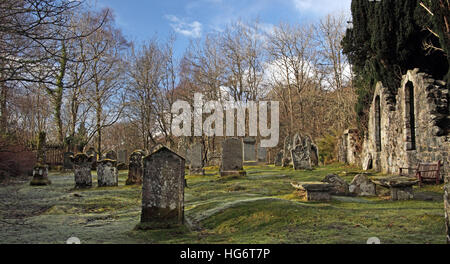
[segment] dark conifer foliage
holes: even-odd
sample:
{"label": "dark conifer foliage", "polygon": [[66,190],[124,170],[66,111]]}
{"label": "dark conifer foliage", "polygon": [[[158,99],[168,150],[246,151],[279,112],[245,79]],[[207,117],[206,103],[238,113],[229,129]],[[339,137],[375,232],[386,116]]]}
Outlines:
{"label": "dark conifer foliage", "polygon": [[[357,87],[358,97],[357,111],[361,122],[365,127],[366,113],[372,100],[375,84],[381,80],[391,93],[391,97],[386,100],[395,105],[395,96],[400,85],[401,77],[410,69],[419,68],[423,71],[429,73],[436,78],[443,79],[448,73],[449,68],[448,58],[445,52],[448,51],[448,37],[445,33],[445,17],[448,17],[448,2],[444,1],[400,0],[385,0],[379,1],[353,0],[351,8],[353,18],[352,22],[353,27],[348,30],[343,41],[344,53],[348,55],[356,76],[355,83]],[[425,48],[423,43],[427,43],[436,48]],[[429,9],[424,8],[421,3]],[[437,31],[439,38],[435,35]]]}

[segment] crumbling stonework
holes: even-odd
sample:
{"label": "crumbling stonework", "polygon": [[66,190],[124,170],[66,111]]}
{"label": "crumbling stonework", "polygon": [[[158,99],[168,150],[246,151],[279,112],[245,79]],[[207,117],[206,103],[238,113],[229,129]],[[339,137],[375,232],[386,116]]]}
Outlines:
{"label": "crumbling stonework", "polygon": [[84,153],[80,153],[73,157],[71,157],[71,160],[73,164],[75,180],[75,188],[88,188],[92,187],[92,180],[91,169],[94,158],[93,156],[88,156]]}
{"label": "crumbling stonework", "polygon": [[358,138],[358,130],[354,129],[345,130],[339,142],[339,146],[338,157],[339,162],[348,164],[353,165],[357,165],[360,163],[359,159]]}
{"label": "crumbling stonework", "polygon": [[184,223],[184,198],[185,176],[185,159],[166,147],[162,147],[143,159],[144,171],[142,195],[142,206],[141,223],[145,223],[147,228],[167,228]]}
{"label": "crumbling stonework", "polygon": [[129,166],[128,177],[126,183],[126,185],[138,185],[142,184],[143,170],[143,164],[142,160],[145,155],[145,151],[141,150],[136,150],[130,155],[129,162]]}
{"label": "crumbling stonework", "polygon": [[98,161],[97,164],[97,169],[98,187],[113,187],[118,186],[118,176],[117,161],[115,160],[103,159],[105,160]]}
{"label": "crumbling stonework", "polygon": [[368,132],[365,136],[362,154],[363,165],[364,169],[374,169],[388,174],[399,173],[399,168],[415,168],[421,162],[429,163],[441,161],[443,165],[441,175],[446,175],[450,172],[449,167],[450,138],[448,134],[449,130],[449,92],[444,82],[434,80],[430,76],[415,69],[408,72],[403,78],[394,101],[392,96],[381,83],[377,84],[369,116]]}

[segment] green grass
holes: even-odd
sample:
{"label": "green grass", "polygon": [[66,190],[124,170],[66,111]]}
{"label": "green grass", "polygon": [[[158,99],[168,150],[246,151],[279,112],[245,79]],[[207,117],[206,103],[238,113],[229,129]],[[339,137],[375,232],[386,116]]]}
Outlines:
{"label": "green grass", "polygon": [[[383,243],[445,243],[445,230],[442,186],[428,186],[415,190],[418,197],[427,197],[431,199],[393,202],[381,197],[368,198],[334,197],[332,201],[327,203],[305,202],[296,196],[289,182],[296,181],[320,181],[329,173],[339,174],[349,183],[359,171],[357,168],[334,164],[311,171],[298,171],[270,166],[246,167],[247,176],[237,179],[221,179],[218,174],[218,168],[206,168],[206,176],[186,176],[189,187],[185,191],[185,209],[186,225],[168,230],[135,230],[140,218],[140,208],[141,188],[137,186],[124,186],[127,175],[127,171],[120,171],[119,188],[94,188],[86,190],[73,190],[73,174],[50,174],[53,185],[46,187],[29,187],[28,183],[0,188],[0,243],[63,243],[71,236],[78,236],[83,243],[274,243],[316,244],[329,243],[365,243],[369,237],[379,237]],[[97,177],[93,174],[95,183]]]}

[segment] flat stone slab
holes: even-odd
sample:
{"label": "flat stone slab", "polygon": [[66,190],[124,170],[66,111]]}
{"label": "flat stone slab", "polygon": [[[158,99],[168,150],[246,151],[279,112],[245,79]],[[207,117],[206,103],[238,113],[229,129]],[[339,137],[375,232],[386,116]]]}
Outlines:
{"label": "flat stone slab", "polygon": [[389,188],[394,188],[411,187],[418,184],[419,181],[417,179],[409,177],[386,177],[384,178],[372,179],[372,183],[373,182],[377,185],[378,185]]}
{"label": "flat stone slab", "polygon": [[414,199],[414,195],[413,186],[419,183],[417,179],[409,177],[387,177],[381,178],[371,180],[377,185],[389,188],[391,192],[391,200],[395,201],[404,200],[410,200]]}
{"label": "flat stone slab", "polygon": [[295,189],[307,191],[312,192],[327,192],[331,190],[332,184],[319,182],[308,182],[300,183],[292,182],[291,184]]}
{"label": "flat stone slab", "polygon": [[329,201],[331,200],[331,196],[330,191],[332,187],[332,184],[319,182],[296,183],[294,182],[290,184],[308,201]]}

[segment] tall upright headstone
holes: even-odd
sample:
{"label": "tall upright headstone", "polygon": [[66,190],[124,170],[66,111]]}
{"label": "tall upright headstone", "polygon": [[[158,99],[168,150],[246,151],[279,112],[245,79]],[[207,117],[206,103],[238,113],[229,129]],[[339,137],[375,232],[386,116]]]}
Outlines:
{"label": "tall upright headstone", "polygon": [[72,152],[65,152],[64,155],[63,166],[64,170],[71,170],[73,169],[73,165],[71,161],[71,157],[75,154]]}
{"label": "tall upright headstone", "polygon": [[48,166],[45,162],[46,137],[46,133],[44,132],[40,132],[39,135],[38,141],[37,158],[37,162],[34,167],[33,170],[33,178],[31,182],[30,183],[31,186],[44,186],[49,185],[52,183],[51,182],[48,178]]}
{"label": "tall upright headstone", "polygon": [[258,147],[258,162],[261,162],[266,163],[267,161],[267,149],[263,147]]}
{"label": "tall upright headstone", "polygon": [[242,140],[235,138],[227,138],[222,144],[222,159],[220,171],[220,175],[223,177],[230,176],[240,176],[247,175],[243,168],[243,153]]}
{"label": "tall upright headstone", "polygon": [[294,170],[308,169],[312,169],[311,152],[312,147],[311,149],[312,142],[310,138],[308,136],[304,137],[298,134],[294,135],[293,147],[291,150],[291,157],[293,164]]}
{"label": "tall upright headstone", "polygon": [[92,178],[91,169],[94,158],[93,156],[88,156],[84,153],[80,153],[71,158],[71,160],[73,164],[75,180],[75,188],[88,188],[92,187]]}
{"label": "tall upright headstone", "polygon": [[251,137],[248,137],[243,139],[243,158],[244,162],[251,161],[257,161],[256,150],[256,139]]}
{"label": "tall upright headstone", "polygon": [[128,177],[126,183],[126,185],[138,185],[142,184],[143,174],[143,159],[145,156],[145,151],[141,150],[136,150],[130,155],[129,162],[129,166]]}
{"label": "tall upright headstone", "polygon": [[275,160],[274,165],[280,167],[282,166],[283,158],[284,154],[283,151],[279,151],[275,157]]}
{"label": "tall upright headstone", "polygon": [[127,150],[119,150],[117,154],[118,154],[117,161],[120,165],[120,163],[127,164],[128,162],[128,154]]}
{"label": "tall upright headstone", "polygon": [[185,162],[188,167],[190,164],[190,154],[188,150],[189,150],[189,145],[186,137],[181,137],[178,143],[177,152],[180,155],[185,158]]}
{"label": "tall upright headstone", "polygon": [[282,166],[285,167],[289,167],[292,161],[291,158],[291,148],[292,140],[290,136],[286,136],[284,142],[284,146],[283,151],[284,155],[282,161]]}
{"label": "tall upright headstone", "polygon": [[205,174],[203,160],[203,145],[199,143],[196,143],[191,147],[189,151],[190,155],[190,161],[189,174],[192,175],[203,175]]}
{"label": "tall upright headstone", "polygon": [[98,187],[114,187],[118,186],[118,176],[117,161],[115,160],[105,159],[97,162],[97,169]]}
{"label": "tall upright headstone", "polygon": [[144,165],[144,170],[142,196],[142,204],[141,223],[145,223],[145,228],[167,228],[184,223],[184,198],[185,176],[185,159],[166,147],[162,147],[151,154],[143,159]]}

